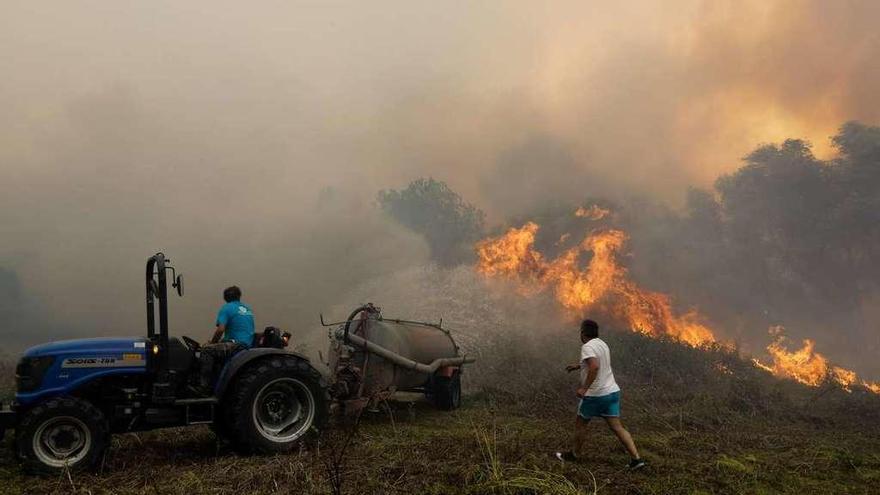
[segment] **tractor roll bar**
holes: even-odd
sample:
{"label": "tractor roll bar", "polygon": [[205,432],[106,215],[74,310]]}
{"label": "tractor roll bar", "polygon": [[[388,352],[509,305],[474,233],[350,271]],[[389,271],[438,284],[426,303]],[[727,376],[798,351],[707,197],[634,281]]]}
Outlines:
{"label": "tractor roll bar", "polygon": [[160,252],[149,258],[146,265],[146,298],[147,320],[147,335],[152,340],[156,335],[154,299],[158,299],[159,315],[159,336],[160,350],[164,351],[168,345],[168,315],[166,269],[166,259],[164,254]]}

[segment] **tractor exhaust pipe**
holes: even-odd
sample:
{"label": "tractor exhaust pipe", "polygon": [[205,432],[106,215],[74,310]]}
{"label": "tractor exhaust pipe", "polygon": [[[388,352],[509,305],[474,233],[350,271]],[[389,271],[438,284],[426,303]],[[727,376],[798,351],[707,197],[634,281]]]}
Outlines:
{"label": "tractor exhaust pipe", "polygon": [[437,369],[447,366],[460,366],[463,364],[476,362],[474,358],[464,356],[449,358],[442,358],[436,359],[429,364],[422,364],[402,356],[401,355],[352,333],[349,333],[340,328],[336,330],[335,334],[337,339],[344,339],[347,332],[348,343],[352,344],[371,353],[381,357],[403,368],[420,372],[426,374],[433,374]]}

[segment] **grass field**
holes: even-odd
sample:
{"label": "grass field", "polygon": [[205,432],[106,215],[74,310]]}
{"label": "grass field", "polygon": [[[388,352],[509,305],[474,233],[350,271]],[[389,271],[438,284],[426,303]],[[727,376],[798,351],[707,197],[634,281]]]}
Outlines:
{"label": "grass field", "polygon": [[650,466],[634,473],[623,468],[628,458],[602,423],[591,424],[590,458],[580,465],[562,465],[549,454],[567,445],[572,418],[574,377],[559,370],[571,353],[570,342],[520,343],[503,340],[486,343],[481,362],[466,375],[468,390],[463,408],[450,414],[436,410],[416,396],[392,403],[389,411],[364,415],[359,424],[338,420],[322,436],[313,438],[296,453],[272,457],[240,457],[218,442],[208,428],[177,429],[116,436],[98,472],[36,478],[22,475],[8,447],[0,451],[0,493],[154,493],[158,494],[333,493],[335,488],[344,493],[599,493],[696,494],[721,493],[861,494],[878,493],[880,477],[880,398],[863,392],[848,393],[832,386],[809,388],[771,378],[730,351],[719,348],[700,350],[623,332],[606,336],[615,353],[616,373],[623,388],[623,417]]}

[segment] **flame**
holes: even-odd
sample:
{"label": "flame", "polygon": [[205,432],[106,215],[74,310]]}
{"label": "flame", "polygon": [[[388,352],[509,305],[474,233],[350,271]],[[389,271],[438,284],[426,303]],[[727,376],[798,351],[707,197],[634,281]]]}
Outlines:
{"label": "flame", "polygon": [[851,386],[856,383],[856,372],[841,367],[833,366],[832,369],[832,379],[839,384],[842,388],[848,392],[851,392]]}
{"label": "flame", "polygon": [[563,233],[555,244],[556,246],[560,246],[565,243],[566,243],[569,238],[570,238],[570,234],[568,233]]}
{"label": "flame", "polygon": [[579,207],[575,212],[575,216],[595,221],[599,220],[611,214],[610,210],[602,208],[597,205],[592,205],[588,207]]}
{"label": "flame", "polygon": [[[766,348],[772,359],[772,364],[766,364],[756,359],[752,361],[760,368],[770,372],[779,377],[792,379],[809,386],[818,386],[829,381],[836,383],[847,392],[851,392],[854,385],[859,382],[856,372],[839,366],[831,365],[826,357],[815,350],[815,342],[810,339],[803,339],[801,348],[794,351],[789,351],[786,345],[786,339],[783,326],[770,327],[769,333],[774,336],[774,340]],[[861,381],[861,385],[872,392],[880,394],[880,384]]]}
{"label": "flame", "polygon": [[491,264],[480,262],[478,269],[482,274],[490,276],[503,275],[512,275],[519,272],[528,273],[536,273],[545,263],[542,255],[532,249],[535,239],[535,235],[539,228],[537,224],[530,222],[519,229],[513,228],[508,231],[506,235],[494,241],[483,241],[478,244],[478,252],[481,260],[492,260]]}
{"label": "flame", "polygon": [[829,372],[828,361],[824,356],[814,351],[815,342],[809,339],[803,340],[803,347],[794,351],[788,351],[785,345],[785,336],[779,335],[772,343],[767,346],[767,350],[772,359],[772,364],[761,366],[776,375],[793,379],[801,383],[812,386],[818,386],[826,380]]}
{"label": "flame", "polygon": [[[595,231],[587,235],[579,245],[565,251],[555,259],[549,261],[533,247],[539,226],[532,221],[519,228],[511,228],[502,236],[481,241],[476,247],[479,260],[477,270],[488,277],[498,276],[518,280],[522,293],[531,294],[553,287],[557,301],[564,307],[578,313],[596,309],[603,310],[629,326],[632,330],[655,336],[666,335],[695,346],[715,342],[714,333],[700,321],[704,318],[694,310],[679,316],[672,309],[670,296],[645,290],[629,279],[627,270],[618,263],[617,255],[628,238],[623,231],[614,229]],[[591,252],[592,256],[585,270],[580,268],[579,263],[582,252]],[[579,208],[575,215],[586,216],[592,209]]]}

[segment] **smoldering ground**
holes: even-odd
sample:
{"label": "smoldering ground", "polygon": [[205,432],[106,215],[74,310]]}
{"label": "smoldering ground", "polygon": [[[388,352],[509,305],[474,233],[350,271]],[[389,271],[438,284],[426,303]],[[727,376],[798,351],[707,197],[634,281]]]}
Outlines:
{"label": "smoldering ground", "polygon": [[[574,204],[586,197],[609,198],[625,205],[635,196],[653,212],[682,206],[688,186],[707,187],[759,144],[792,137],[810,139],[821,158],[835,155],[827,140],[846,119],[877,122],[878,44],[871,22],[880,12],[874,2],[702,2],[692,0],[611,6],[578,2],[539,5],[532,2],[492,4],[389,2],[385,5],[285,3],[244,6],[232,3],[122,5],[100,1],[48,6],[7,0],[0,24],[0,162],[6,187],[0,199],[0,264],[17,282],[2,334],[22,346],[64,335],[142,334],[142,260],[157,250],[165,250],[187,275],[187,297],[172,304],[174,333],[207,336],[224,285],[241,284],[263,324],[312,325],[319,310],[360,302],[352,288],[431,263],[424,239],[384,217],[372,206],[377,189],[402,187],[417,176],[435,176],[486,211],[491,226],[534,214],[551,200]],[[635,267],[648,283],[675,292],[683,291],[677,278],[640,268],[651,259],[636,248],[644,228],[633,232]]]}

